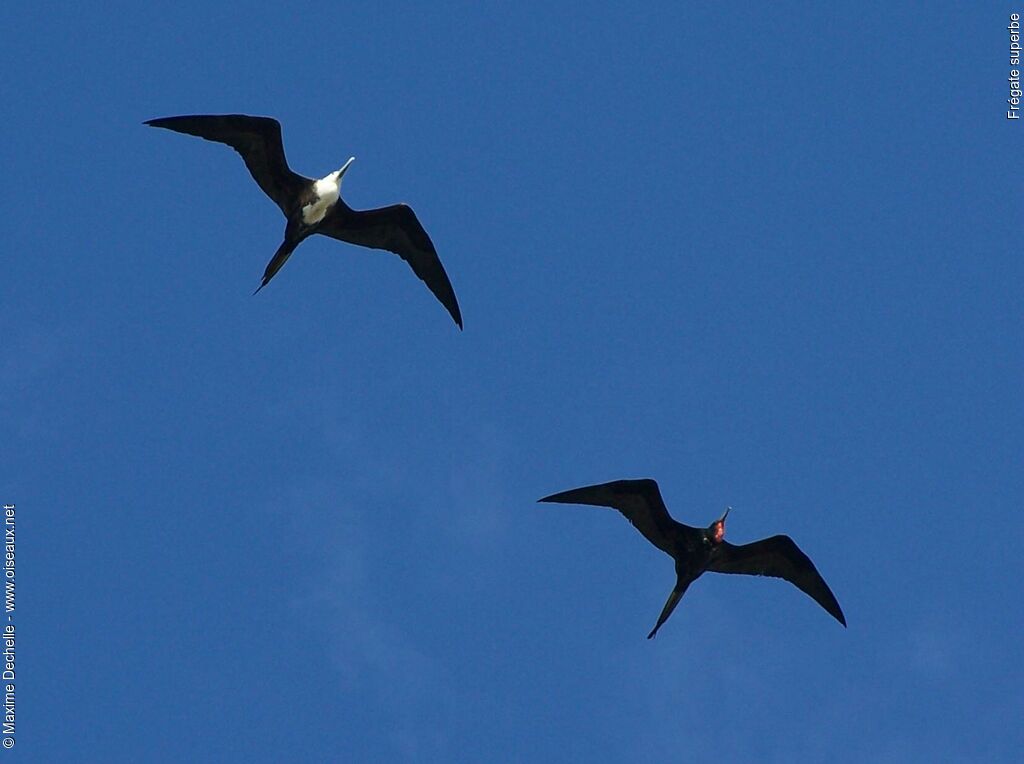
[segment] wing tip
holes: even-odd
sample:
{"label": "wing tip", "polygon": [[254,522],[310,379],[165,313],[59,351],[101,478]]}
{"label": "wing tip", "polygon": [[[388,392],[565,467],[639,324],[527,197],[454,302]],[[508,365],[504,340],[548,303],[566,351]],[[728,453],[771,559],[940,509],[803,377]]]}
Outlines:
{"label": "wing tip", "polygon": [[571,489],[566,491],[557,492],[537,500],[538,503],[559,503],[568,504],[579,503],[567,497],[578,489]]}
{"label": "wing tip", "polygon": [[[459,305],[449,282],[448,287],[451,296],[443,296],[435,292],[435,296],[445,308],[460,330],[464,330],[463,319]],[[434,293],[434,286],[424,280],[430,290]]]}
{"label": "wing tip", "polygon": [[573,499],[568,497],[577,489],[570,489],[570,490],[558,492],[549,495],[537,500],[538,503],[554,503],[571,504],[578,503]]}
{"label": "wing tip", "polygon": [[179,119],[187,118],[188,117],[174,116],[164,116],[166,117],[151,118],[143,122],[144,125],[156,127],[165,127],[167,122],[169,123]]}

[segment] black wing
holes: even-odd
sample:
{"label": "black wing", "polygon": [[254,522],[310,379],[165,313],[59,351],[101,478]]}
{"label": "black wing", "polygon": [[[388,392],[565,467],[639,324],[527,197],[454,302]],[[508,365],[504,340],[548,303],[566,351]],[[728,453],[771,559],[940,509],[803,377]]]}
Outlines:
{"label": "black wing", "polygon": [[273,118],[242,115],[188,115],[147,120],[145,124],[195,136],[229,145],[241,155],[253,178],[264,192],[273,200],[286,216],[292,212],[301,192],[311,180],[295,173],[288,167],[283,146],[280,124]]}
{"label": "black wing", "polygon": [[410,265],[413,270],[448,311],[459,328],[463,327],[462,317],[453,288],[430,239],[411,208],[403,203],[373,210],[354,211],[339,199],[315,232],[349,243],[392,252],[398,255]]}
{"label": "black wing", "polygon": [[762,575],[780,578],[789,581],[811,597],[830,614],[846,627],[846,619],[834,595],[809,558],[802,552],[791,538],[785,535],[777,535],[752,543],[739,546],[724,542],[715,548],[708,570],[720,573]]}
{"label": "black wing", "polygon": [[652,479],[622,480],[574,489],[549,496],[538,500],[542,502],[581,504],[611,507],[619,511],[656,547],[672,555],[672,541],[678,525],[670,516],[661,496],[657,483]]}

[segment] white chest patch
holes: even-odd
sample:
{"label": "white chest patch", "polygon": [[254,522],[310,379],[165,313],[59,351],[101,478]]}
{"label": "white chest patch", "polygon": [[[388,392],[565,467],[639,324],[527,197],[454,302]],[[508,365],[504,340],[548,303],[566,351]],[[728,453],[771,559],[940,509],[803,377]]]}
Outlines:
{"label": "white chest patch", "polygon": [[337,173],[332,174],[315,182],[314,189],[318,199],[302,208],[302,218],[304,223],[308,225],[314,225],[321,222],[332,206],[339,200],[340,186],[336,177]]}

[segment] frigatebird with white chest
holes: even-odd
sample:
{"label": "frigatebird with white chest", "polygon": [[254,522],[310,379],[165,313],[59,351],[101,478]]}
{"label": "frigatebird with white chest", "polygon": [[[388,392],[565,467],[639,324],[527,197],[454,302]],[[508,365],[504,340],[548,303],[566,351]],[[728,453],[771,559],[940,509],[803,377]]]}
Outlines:
{"label": "frigatebird with white chest", "polygon": [[376,209],[357,211],[349,207],[340,196],[341,180],[355,159],[350,157],[341,168],[316,181],[291,171],[286,161],[280,125],[274,118],[241,115],[187,115],[146,120],[145,125],[163,128],[226,144],[240,154],[254,180],[287,218],[284,240],[268,264],[257,292],[269,283],[301,242],[312,234],[321,234],[349,243],[393,252],[405,260],[447,310],[461,330],[462,317],[452,286],[430,239],[411,208],[403,203]]}
{"label": "frigatebird with white chest", "polygon": [[676,521],[669,515],[656,482],[651,479],[615,481],[566,491],[543,498],[540,502],[580,504],[615,508],[627,518],[647,540],[674,558],[677,580],[648,639],[653,638],[673,611],[689,585],[705,572],[771,576],[789,581],[808,595],[845,627],[845,617],[834,595],[811,561],[788,536],[778,535],[743,545],[734,545],[724,540],[725,522],[729,509],[706,529],[695,528]]}

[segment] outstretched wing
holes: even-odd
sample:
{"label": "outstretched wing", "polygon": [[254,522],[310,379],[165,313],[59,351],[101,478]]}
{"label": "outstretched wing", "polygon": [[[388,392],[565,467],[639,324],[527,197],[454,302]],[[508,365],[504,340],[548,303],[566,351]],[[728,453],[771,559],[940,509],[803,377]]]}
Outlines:
{"label": "outstretched wing", "polygon": [[538,500],[543,502],[581,504],[616,508],[655,546],[671,555],[673,534],[679,524],[671,518],[661,496],[657,483],[652,479],[622,480],[574,489],[549,496]]}
{"label": "outstretched wing", "polygon": [[274,118],[240,115],[187,115],[147,120],[145,124],[199,137],[229,145],[240,154],[253,178],[264,192],[273,200],[286,216],[290,214],[299,194],[311,180],[291,171],[285,158],[280,125]]}
{"label": "outstretched wing", "polygon": [[846,626],[845,617],[834,595],[811,561],[787,535],[778,535],[749,544],[735,546],[725,541],[715,548],[708,570],[720,573],[760,575],[781,578],[793,584],[811,597],[839,622]]}
{"label": "outstretched wing", "polygon": [[389,251],[398,255],[410,265],[412,269],[448,311],[461,330],[463,325],[461,314],[453,288],[431,241],[409,205],[399,204],[372,210],[354,211],[339,199],[315,232],[352,244]]}

